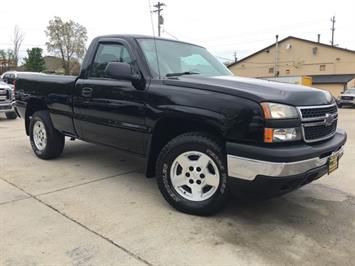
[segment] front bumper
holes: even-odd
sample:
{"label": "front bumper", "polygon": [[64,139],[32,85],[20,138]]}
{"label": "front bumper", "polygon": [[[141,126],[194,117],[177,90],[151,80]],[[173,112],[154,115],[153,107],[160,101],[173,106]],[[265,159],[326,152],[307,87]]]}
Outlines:
{"label": "front bumper", "polygon": [[15,101],[11,101],[13,102],[0,102],[0,113],[15,112]]}
{"label": "front bumper", "polygon": [[339,99],[337,102],[338,105],[355,105],[355,99],[351,100]]}
{"label": "front bumper", "polygon": [[[261,146],[231,143],[227,143],[227,154],[228,176],[248,181],[253,181],[258,177],[269,178],[299,176],[306,176],[309,172],[318,168],[323,169],[327,164],[329,157],[334,154],[338,154],[339,158],[343,155],[343,147],[347,138],[345,131],[338,129],[334,137],[326,141],[314,144],[302,144],[282,146],[275,147]],[[322,172],[322,175],[326,174]]]}

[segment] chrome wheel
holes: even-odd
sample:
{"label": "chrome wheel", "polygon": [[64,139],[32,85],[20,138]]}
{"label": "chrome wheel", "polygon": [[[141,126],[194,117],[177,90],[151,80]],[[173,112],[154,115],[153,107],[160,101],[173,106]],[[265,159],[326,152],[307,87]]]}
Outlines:
{"label": "chrome wheel", "polygon": [[47,136],[46,129],[43,122],[41,121],[36,121],[33,127],[33,140],[35,145],[38,150],[42,151],[46,148],[47,142]]}
{"label": "chrome wheel", "polygon": [[220,174],[217,166],[213,160],[206,154],[198,151],[189,151],[178,156],[173,163],[170,172],[171,182],[176,192],[184,198],[193,201],[201,201],[206,200],[213,196],[216,192],[220,182]]}

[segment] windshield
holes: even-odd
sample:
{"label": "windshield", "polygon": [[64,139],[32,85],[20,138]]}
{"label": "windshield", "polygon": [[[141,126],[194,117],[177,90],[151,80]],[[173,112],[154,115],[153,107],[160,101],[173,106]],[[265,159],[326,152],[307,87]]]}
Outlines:
{"label": "windshield", "polygon": [[355,94],[355,88],[350,88],[352,89],[347,89],[345,92],[345,94]]}
{"label": "windshield", "polygon": [[[153,75],[157,76],[166,77],[177,76],[191,74],[198,74],[214,76],[227,75],[232,75],[230,71],[204,48],[194,45],[173,41],[156,39],[156,49],[155,49],[154,39],[137,39],[138,42],[144,54]],[[158,53],[159,67],[157,63],[156,50]]]}

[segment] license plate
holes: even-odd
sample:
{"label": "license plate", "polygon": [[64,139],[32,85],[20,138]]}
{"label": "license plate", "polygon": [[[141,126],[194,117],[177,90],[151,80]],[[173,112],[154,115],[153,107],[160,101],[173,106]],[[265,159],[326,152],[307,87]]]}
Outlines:
{"label": "license plate", "polygon": [[6,100],[6,95],[4,96],[0,96],[0,100]]}
{"label": "license plate", "polygon": [[339,158],[338,154],[334,154],[330,156],[328,162],[328,174],[332,173],[334,171],[338,168],[338,164]]}

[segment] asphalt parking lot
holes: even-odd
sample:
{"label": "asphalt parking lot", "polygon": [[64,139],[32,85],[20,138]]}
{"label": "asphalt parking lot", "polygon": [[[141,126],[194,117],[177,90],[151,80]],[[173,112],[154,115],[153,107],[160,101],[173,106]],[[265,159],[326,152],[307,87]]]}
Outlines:
{"label": "asphalt parking lot", "polygon": [[160,195],[154,179],[146,179],[143,174],[144,164],[142,160],[112,149],[78,141],[68,142],[61,158],[51,161],[43,161],[36,158],[32,151],[24,130],[23,120],[10,121],[0,117],[0,265],[219,265],[272,264],[353,265],[355,257],[355,109],[340,109],[340,126],[348,131],[348,142],[338,171],[288,195],[267,201],[243,202],[231,199],[226,209],[212,217],[197,217],[180,213],[171,208]]}

